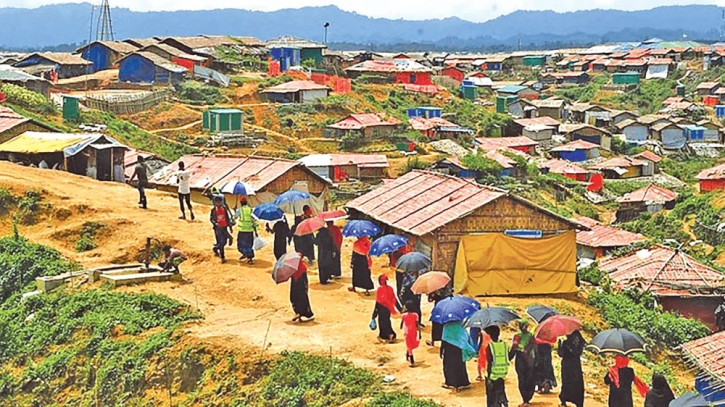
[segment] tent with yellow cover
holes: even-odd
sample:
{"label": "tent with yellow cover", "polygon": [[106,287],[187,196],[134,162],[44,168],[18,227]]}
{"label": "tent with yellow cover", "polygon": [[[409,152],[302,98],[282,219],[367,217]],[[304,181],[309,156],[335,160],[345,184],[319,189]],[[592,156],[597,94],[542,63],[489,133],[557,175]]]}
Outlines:
{"label": "tent with yellow cover", "polygon": [[522,238],[510,236],[500,233],[493,233],[463,236],[460,241],[455,265],[454,286],[456,293],[465,293],[471,296],[556,294],[576,292],[576,234],[573,230],[553,236],[536,239]]}

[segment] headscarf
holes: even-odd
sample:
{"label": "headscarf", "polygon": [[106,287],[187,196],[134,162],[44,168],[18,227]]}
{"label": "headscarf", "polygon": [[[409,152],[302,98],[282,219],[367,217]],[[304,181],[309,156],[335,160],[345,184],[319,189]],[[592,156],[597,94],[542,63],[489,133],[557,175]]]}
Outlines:
{"label": "headscarf", "polygon": [[308,205],[304,205],[303,208],[303,214],[308,217],[312,217],[313,216],[313,212],[310,206]]}
{"label": "headscarf", "polygon": [[570,353],[577,356],[581,356],[584,350],[586,344],[584,339],[578,330],[571,333],[573,334],[568,335],[566,340],[562,344],[563,347],[567,348]]}
{"label": "headscarf", "polygon": [[376,292],[376,302],[384,306],[389,310],[391,314],[394,314],[398,311],[396,309],[397,301],[393,287],[389,286],[387,283],[388,279],[387,275],[384,274],[379,277],[379,286]]}
{"label": "headscarf", "polygon": [[368,256],[371,245],[370,239],[366,236],[361,236],[353,245],[353,252],[357,253],[364,256]]}
{"label": "headscarf", "polygon": [[329,222],[327,228],[330,232],[333,238],[335,244],[338,249],[340,249],[342,245],[343,239],[342,233],[339,227],[335,226],[333,222]]}
{"label": "headscarf", "polygon": [[[628,367],[630,359],[628,357],[620,355],[616,355],[614,365],[610,367],[609,372],[609,377],[615,387],[619,388],[620,386],[619,370]],[[649,390],[649,387],[641,379],[634,375],[634,384],[641,396],[645,396]]]}
{"label": "headscarf", "polygon": [[[292,276],[293,280],[298,280],[301,276],[307,272],[307,267],[303,260],[300,259],[299,265],[297,271],[294,272]],[[301,253],[300,256],[302,256]]]}
{"label": "headscarf", "polygon": [[239,200],[240,204],[242,205],[246,205],[248,204],[248,200],[246,196],[241,196]]}
{"label": "headscarf", "polygon": [[669,404],[675,397],[665,377],[659,373],[654,373],[652,380],[652,388],[647,394],[645,402],[645,407],[654,406],[669,406]]}

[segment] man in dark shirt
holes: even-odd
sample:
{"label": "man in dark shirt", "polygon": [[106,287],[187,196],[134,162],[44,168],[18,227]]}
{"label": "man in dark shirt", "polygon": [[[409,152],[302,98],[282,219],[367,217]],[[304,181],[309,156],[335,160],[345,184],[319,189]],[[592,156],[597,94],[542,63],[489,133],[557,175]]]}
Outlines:
{"label": "man in dark shirt", "polygon": [[144,209],[147,209],[147,201],[145,193],[145,189],[148,184],[147,169],[144,163],[143,157],[139,155],[138,157],[137,164],[134,169],[134,173],[128,182],[132,182],[134,179],[138,179],[137,188],[139,192],[139,206]]}

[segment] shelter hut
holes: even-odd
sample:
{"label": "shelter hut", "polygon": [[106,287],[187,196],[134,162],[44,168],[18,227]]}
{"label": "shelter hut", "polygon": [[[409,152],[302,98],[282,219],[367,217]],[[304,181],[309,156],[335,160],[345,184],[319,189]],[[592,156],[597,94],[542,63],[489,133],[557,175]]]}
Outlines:
{"label": "shelter hut", "polygon": [[567,105],[566,101],[561,99],[549,98],[550,99],[538,100],[532,100],[528,102],[536,108],[537,117],[550,117],[559,121],[566,119],[565,113]]}
{"label": "shelter hut", "polygon": [[164,191],[175,192],[177,188],[177,181],[174,175],[178,168],[178,162],[183,161],[187,170],[191,173],[189,182],[192,198],[197,202],[208,202],[204,195],[211,187],[220,187],[228,182],[235,181],[245,182],[255,190],[256,194],[249,199],[252,205],[273,201],[277,195],[290,189],[298,189],[308,192],[313,196],[310,200],[310,205],[318,211],[323,209],[329,201],[328,191],[332,183],[306,167],[301,163],[296,161],[256,156],[219,156],[187,155],[172,163],[149,179],[150,184]]}
{"label": "shelter hut", "polygon": [[474,141],[474,145],[480,150],[484,152],[499,150],[499,149],[506,148],[522,152],[531,155],[535,154],[538,143],[528,137],[522,136],[516,137],[486,137],[476,138]]}
{"label": "shelter hut", "polygon": [[82,58],[92,63],[92,68],[93,72],[104,70],[114,67],[119,59],[126,55],[136,51],[139,48],[126,42],[104,41],[95,41],[76,50],[76,53],[81,55]]}
{"label": "shelter hut", "polygon": [[698,179],[700,192],[703,193],[718,190],[725,190],[725,163],[724,163],[717,166],[703,170],[695,177]]}
{"label": "shelter hut", "polygon": [[659,172],[659,164],[664,159],[651,151],[648,150],[634,156],[634,158],[645,162],[647,165],[642,168],[642,176],[651,176]]}
{"label": "shelter hut", "polygon": [[14,67],[21,68],[27,72],[35,74],[41,74],[49,72],[54,72],[58,79],[71,78],[91,73],[92,67],[92,63],[84,59],[80,56],[69,53],[43,52],[45,53],[33,53],[25,57],[13,65]]}
{"label": "shelter hut", "polygon": [[646,161],[628,157],[613,157],[605,161],[599,163],[590,167],[592,169],[600,171],[604,174],[604,178],[609,179],[624,179],[640,177],[649,172],[644,169],[648,164]]}
{"label": "shelter hut", "polygon": [[699,320],[714,328],[714,310],[722,302],[723,290],[723,274],[703,264],[681,251],[662,246],[656,246],[652,249],[639,251],[623,257],[605,259],[599,262],[599,268],[607,274],[619,289],[635,287],[643,291],[654,295],[665,311],[675,312],[681,315]]}
{"label": "shelter hut", "polygon": [[612,135],[609,131],[587,124],[562,124],[559,128],[559,134],[565,135],[569,139],[573,141],[578,140],[583,140],[597,145],[606,150],[611,151]]}
{"label": "shelter hut", "polygon": [[285,103],[310,103],[328,96],[330,92],[330,88],[324,85],[318,84],[312,81],[304,81],[296,80],[268,88],[261,91],[260,93],[265,94],[268,100],[272,102]]}
{"label": "shelter hut", "polygon": [[5,65],[0,65],[0,83],[4,83],[22,87],[41,94],[49,98],[51,83],[49,80],[28,73],[20,69]]}
{"label": "shelter hut", "polygon": [[140,83],[153,83],[162,84],[164,83],[177,84],[183,80],[183,76],[187,69],[161,57],[151,52],[139,51],[128,55],[119,61],[119,82]]}
{"label": "shelter hut", "polygon": [[678,149],[682,149],[685,145],[687,140],[685,136],[683,128],[671,122],[662,122],[650,126],[650,130],[652,138],[661,142],[664,148],[669,150]]}
{"label": "shelter hut", "polygon": [[510,136],[520,136],[524,134],[524,129],[528,127],[537,126],[545,126],[553,128],[555,132],[558,132],[562,123],[552,117],[546,116],[540,116],[542,117],[516,119],[508,124],[505,130],[505,135]]}
{"label": "shelter hut", "polygon": [[656,213],[666,209],[673,209],[677,196],[676,192],[651,184],[634,191],[626,194],[616,201],[621,205],[616,214],[617,221],[621,222],[636,218],[641,212]]}
{"label": "shelter hut", "polygon": [[722,356],[725,351],[725,330],[687,343],[681,346],[682,353],[686,363],[697,371],[694,386],[697,392],[703,395],[706,400],[714,405],[722,405],[725,400],[725,360]]}
{"label": "shelter hut", "polygon": [[38,132],[49,131],[53,131],[53,129],[39,122],[16,113],[8,107],[2,106],[0,104],[0,143],[3,143],[23,133],[30,131]]}
{"label": "shelter hut", "polygon": [[429,118],[421,116],[409,118],[409,125],[415,130],[420,132],[431,140],[446,139],[456,139],[463,135],[473,135],[474,131],[468,128],[464,127],[440,117],[431,117]]}
{"label": "shelter hut", "polygon": [[327,126],[326,135],[339,138],[351,133],[356,133],[368,140],[382,138],[392,135],[401,124],[400,120],[393,117],[387,117],[383,114],[375,114],[369,113],[367,114],[353,114],[333,124]]}
{"label": "shelter hut", "polygon": [[[353,218],[368,218],[379,224],[385,233],[398,233],[408,236],[415,249],[432,257],[432,269],[445,271],[454,276],[455,292],[465,292],[472,296],[489,295],[544,294],[576,292],[575,278],[576,246],[574,229],[581,226],[528,201],[502,190],[482,186],[474,182],[437,173],[414,170],[394,180],[384,183],[371,191],[349,202],[346,206]],[[522,235],[536,238],[521,238]]]}
{"label": "shelter hut", "polygon": [[194,66],[208,66],[209,62],[208,58],[201,56],[187,53],[168,44],[160,43],[158,44],[152,44],[142,48],[141,51],[155,54],[178,65],[183,67],[190,71],[194,71]]}
{"label": "shelter hut", "polygon": [[582,230],[577,232],[577,250],[578,258],[583,258],[597,260],[609,254],[614,250],[630,246],[634,244],[646,241],[644,236],[624,230],[608,226],[588,217],[579,217],[572,219],[578,223],[586,226],[591,230]]}
{"label": "shelter hut", "polygon": [[433,84],[431,76],[433,72],[431,68],[409,59],[397,59],[386,61],[365,61],[347,68],[345,71],[350,78],[356,78],[362,75],[371,75],[385,78],[387,82],[393,83],[419,85],[428,86]]}
{"label": "shelter hut", "polygon": [[599,157],[599,145],[582,140],[576,140],[554,148],[550,150],[550,154],[555,157],[565,160],[575,162],[580,162]]}
{"label": "shelter hut", "polygon": [[640,123],[635,120],[631,119],[626,119],[616,124],[615,127],[625,136],[625,140],[627,143],[638,144],[644,143],[648,139],[649,133],[649,129],[647,125]]}
{"label": "shelter hut", "polygon": [[74,134],[42,132],[26,132],[14,138],[0,144],[0,159],[37,166],[44,160],[50,168],[61,169],[75,174],[87,176],[98,180],[124,182],[125,180],[123,168],[124,156],[128,148],[110,137],[99,133],[85,134]]}
{"label": "shelter hut", "polygon": [[386,171],[389,166],[387,156],[380,154],[311,154],[297,160],[322,177],[337,182],[345,182],[353,179],[369,181],[380,180],[387,176]]}

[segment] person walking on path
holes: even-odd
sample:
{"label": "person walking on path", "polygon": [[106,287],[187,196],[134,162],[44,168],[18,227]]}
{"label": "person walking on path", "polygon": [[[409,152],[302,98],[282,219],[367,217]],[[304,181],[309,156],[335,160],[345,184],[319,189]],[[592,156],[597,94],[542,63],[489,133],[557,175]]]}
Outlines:
{"label": "person walking on path", "polygon": [[397,336],[392,327],[391,316],[397,313],[401,308],[400,304],[394,292],[392,287],[388,285],[388,276],[383,274],[378,278],[379,286],[376,292],[376,299],[374,311],[372,317],[373,320],[377,319],[377,324],[379,332],[378,338],[382,341],[386,341],[390,343],[394,343]]}
{"label": "person walking on path", "polygon": [[220,257],[222,264],[226,263],[225,254],[225,249],[228,239],[228,227],[231,226],[231,216],[227,208],[223,204],[223,198],[216,196],[213,200],[213,205],[210,215],[210,222],[212,223],[215,236],[215,244],[213,248],[214,254],[219,257]]}
{"label": "person walking on path", "polygon": [[307,265],[302,261],[300,261],[298,270],[292,275],[290,289],[290,301],[296,316],[291,320],[294,322],[308,322],[314,320],[314,313],[312,312],[308,293],[309,283],[307,273]]}
{"label": "person walking on path", "polygon": [[443,372],[445,381],[443,387],[447,389],[453,389],[457,391],[466,389],[470,387],[470,383],[466,366],[466,362],[476,356],[476,351],[473,344],[470,341],[470,336],[461,322],[456,321],[445,324],[444,328],[440,353],[443,365]]}
{"label": "person walking on path", "polygon": [[404,334],[406,345],[406,360],[410,362],[410,367],[414,367],[415,363],[413,351],[418,348],[420,344],[421,334],[419,327],[419,318],[417,313],[408,311],[408,306],[413,304],[406,304],[404,308],[400,327],[404,330]]}
{"label": "person walking on path", "polygon": [[147,209],[147,199],[145,193],[145,189],[148,185],[147,167],[145,166],[143,157],[139,155],[137,159],[137,163],[134,168],[134,172],[129,180],[129,184],[135,179],[137,179],[137,187],[139,194],[139,206],[143,209]]}
{"label": "person walking on path", "polygon": [[189,210],[191,220],[194,221],[195,219],[191,202],[191,193],[189,184],[190,178],[190,173],[187,169],[186,171],[184,161],[178,163],[178,170],[176,174],[178,185],[178,197],[181,213],[180,219],[185,220],[186,218],[184,203],[185,203]]}
{"label": "person walking on path", "polygon": [[356,288],[364,289],[367,296],[374,287],[371,276],[371,269],[372,262],[369,256],[369,251],[372,244],[368,236],[361,236],[353,245],[353,251],[351,260],[352,278],[352,285],[347,289],[352,292],[356,292]]}
{"label": "person walking on path", "polygon": [[240,260],[247,260],[248,264],[253,264],[255,255],[253,248],[254,242],[254,238],[258,235],[257,230],[257,223],[255,219],[252,215],[252,209],[248,204],[247,197],[243,196],[239,199],[241,205],[238,211],[237,229],[238,229],[237,241],[238,249],[241,255]]}
{"label": "person walking on path", "polygon": [[[335,265],[340,263],[339,262],[340,253],[333,236],[329,229],[326,227],[319,230],[316,237],[314,238],[314,242],[318,247],[318,264],[320,284],[325,285],[333,278],[333,274],[335,271]],[[331,222],[327,222],[328,226]]]}
{"label": "person walking on path", "polygon": [[551,343],[541,342],[537,340],[536,345],[534,369],[534,379],[536,390],[541,394],[549,394],[553,388],[557,387],[557,382],[553,367],[552,356],[552,347]]}
{"label": "person walking on path", "polygon": [[529,407],[535,392],[535,386],[533,372],[535,357],[535,339],[533,334],[528,329],[529,325],[527,320],[521,320],[519,323],[520,332],[515,335],[512,344],[509,357],[511,359],[515,359],[515,368],[518,378],[518,386],[523,402],[519,407]]}
{"label": "person walking on path", "polygon": [[609,371],[604,379],[605,384],[609,384],[610,392],[608,402],[608,407],[633,407],[632,384],[634,384],[640,394],[644,397],[649,390],[647,385],[640,379],[635,374],[634,370],[629,367],[629,357],[618,355],[615,358],[615,364],[610,367]]}
{"label": "person walking on path", "polygon": [[489,346],[491,343],[491,337],[488,332],[484,329],[479,331],[478,348],[478,358],[477,369],[478,375],[475,381],[484,381],[484,372],[487,372],[488,364],[488,358]]}
{"label": "person walking on path", "polygon": [[585,348],[586,342],[579,331],[575,331],[564,340],[559,342],[558,350],[558,354],[561,358],[561,378],[562,384],[559,398],[563,407],[567,407],[567,403],[571,403],[576,407],[583,407],[584,403],[584,384],[583,373],[581,363],[581,356]]}
{"label": "person walking on path", "polygon": [[506,343],[500,340],[500,328],[497,326],[490,326],[484,330],[490,339],[490,342],[486,349],[486,363],[487,367],[486,384],[486,407],[508,407],[508,401],[505,386],[505,381],[510,365],[509,351]]}
{"label": "person walking on path", "polygon": [[401,290],[398,294],[401,302],[409,305],[408,311],[418,313],[418,322],[420,327],[424,328],[422,321],[422,316],[421,301],[422,295],[416,294],[412,291],[412,287],[419,275],[418,271],[411,273],[406,273]]}
{"label": "person walking on path", "polygon": [[[428,302],[434,302],[434,305],[436,305],[443,299],[453,296],[452,289],[446,287],[432,293],[428,295]],[[435,342],[440,342],[442,337],[443,328],[443,324],[432,322],[431,336],[430,340],[425,342],[429,346],[435,346]]]}
{"label": "person walking on path", "polygon": [[183,252],[168,245],[164,245],[162,249],[165,257],[163,262],[158,265],[162,268],[162,272],[168,272],[173,269],[176,274],[180,273],[179,265],[187,259]]}
{"label": "person walking on path", "polygon": [[644,407],[669,407],[671,401],[675,399],[674,395],[665,377],[659,373],[653,373],[652,386],[645,398]]}
{"label": "person walking on path", "polygon": [[314,216],[311,207],[308,205],[303,205],[303,214],[295,217],[295,223],[292,229],[293,239],[295,250],[300,253],[313,265],[315,260],[314,239],[312,235],[297,236],[295,233],[297,227],[301,222]]}
{"label": "person walking on path", "polygon": [[332,236],[334,242],[337,249],[338,255],[335,257],[335,261],[333,265],[332,278],[337,279],[342,278],[341,265],[341,249],[343,241],[343,237],[341,229],[335,225],[333,221],[327,221],[327,228]]}
{"label": "person walking on path", "polygon": [[281,218],[283,219],[276,221],[271,229],[267,223],[266,225],[266,229],[268,233],[274,234],[274,242],[273,249],[276,260],[278,260],[287,253],[287,248],[292,238],[292,235],[286,218]]}
{"label": "person walking on path", "polygon": [[389,254],[389,266],[395,271],[396,285],[396,293],[400,293],[402,289],[405,276],[405,273],[397,269],[397,262],[400,257],[408,253],[413,252],[409,244],[407,244],[399,248]]}

